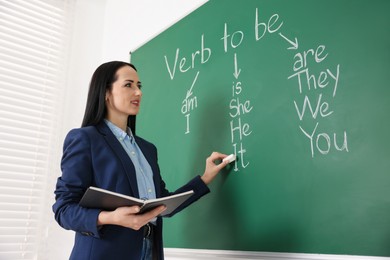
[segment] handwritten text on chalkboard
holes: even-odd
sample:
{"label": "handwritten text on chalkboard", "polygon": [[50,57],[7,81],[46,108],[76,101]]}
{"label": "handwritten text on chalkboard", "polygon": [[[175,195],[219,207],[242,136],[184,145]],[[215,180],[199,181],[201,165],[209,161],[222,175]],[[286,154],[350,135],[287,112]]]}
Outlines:
{"label": "handwritten text on chalkboard", "polygon": [[[325,155],[332,151],[348,151],[348,142],[346,130],[341,134],[322,132],[319,120],[333,116],[334,112],[328,99],[336,97],[340,78],[340,63],[332,67],[328,67],[318,73],[313,66],[320,64],[328,58],[328,54],[325,45],[319,45],[314,49],[300,50],[297,38],[291,39],[282,33],[284,23],[278,13],[271,15],[267,20],[259,15],[259,9],[255,8],[253,39],[257,42],[262,40],[271,35],[279,35],[281,39],[287,41],[290,45],[287,49],[296,52],[293,59],[293,73],[286,78],[296,82],[299,95],[304,95],[303,101],[293,100],[294,107],[300,122],[314,119],[314,126],[311,130],[306,126],[298,125],[305,141],[309,140],[311,158],[318,154]],[[235,161],[235,171],[238,171],[239,167],[246,168],[249,164],[245,157],[246,150],[245,141],[253,132],[250,122],[246,121],[245,115],[253,112],[253,107],[250,100],[244,100],[241,94],[245,89],[245,84],[240,79],[239,55],[238,48],[245,39],[244,31],[238,30],[233,32],[229,31],[229,23],[224,23],[221,40],[224,53],[233,52],[232,63],[234,69],[231,89],[232,97],[229,102],[230,132],[232,146],[235,154],[240,158],[239,163]],[[192,92],[200,71],[200,66],[212,60],[212,49],[206,43],[206,38],[203,33],[200,38],[200,47],[187,56],[180,52],[180,48],[176,48],[174,58],[163,55],[169,77],[172,81],[178,73],[185,73],[194,69],[198,71],[182,102],[181,111],[186,120],[185,134],[190,134],[190,114],[198,107],[197,96]],[[325,95],[324,91],[331,88],[331,97]]]}
{"label": "handwritten text on chalkboard", "polygon": [[[293,74],[288,77],[288,79],[296,80],[300,94],[313,91],[320,92],[316,95],[318,100],[314,101],[310,98],[314,95],[305,94],[301,107],[295,99],[294,104],[300,121],[302,121],[309,116],[309,119],[315,120],[319,117],[325,118],[330,116],[335,112],[330,109],[330,103],[323,100],[323,96],[322,89],[331,88],[332,98],[336,98],[338,84],[340,75],[340,66],[339,64],[333,69],[329,67],[317,74],[310,72],[309,60],[315,61],[310,63],[315,65],[320,63],[327,59],[328,55],[325,51],[325,45],[319,45],[315,50],[311,49],[301,52],[296,53],[294,56]],[[298,126],[302,132],[310,141],[311,156],[314,157],[316,150],[322,154],[328,154],[333,146],[337,151],[348,151],[347,134],[345,130],[343,143],[340,147],[337,142],[337,134],[333,133],[333,141],[330,135],[324,132],[318,133],[317,129],[320,123],[317,120],[314,128],[315,129],[309,131],[301,126]],[[310,114],[305,118],[305,114],[310,109]]]}
{"label": "handwritten text on chalkboard", "polygon": [[181,111],[184,116],[185,114],[186,120],[186,129],[185,133],[187,134],[190,133],[190,119],[191,111],[192,111],[197,108],[197,96],[193,95],[193,89],[198,77],[199,73],[199,71],[198,71],[191,86],[187,91],[186,96],[182,102],[182,106]]}

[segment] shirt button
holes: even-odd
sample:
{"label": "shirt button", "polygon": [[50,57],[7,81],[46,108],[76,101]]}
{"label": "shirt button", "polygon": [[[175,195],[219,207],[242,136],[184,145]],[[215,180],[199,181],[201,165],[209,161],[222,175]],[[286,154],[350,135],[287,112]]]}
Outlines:
{"label": "shirt button", "polygon": [[151,193],[153,191],[150,189],[148,189],[148,192]]}
{"label": "shirt button", "polygon": [[135,152],[133,151],[131,151],[131,155],[134,156],[135,154]]}

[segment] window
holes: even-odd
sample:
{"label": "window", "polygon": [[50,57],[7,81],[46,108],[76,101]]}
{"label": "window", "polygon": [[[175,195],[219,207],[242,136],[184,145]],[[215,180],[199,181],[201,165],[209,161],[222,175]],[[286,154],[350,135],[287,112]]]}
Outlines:
{"label": "window", "polygon": [[56,134],[61,124],[60,120],[63,108],[62,101],[64,90],[67,67],[68,50],[70,43],[75,0],[0,0],[0,186],[0,259],[45,259],[45,237],[47,232],[45,224],[49,218],[53,218],[50,201],[53,195],[53,178],[58,174],[59,166],[57,151],[61,144]]}

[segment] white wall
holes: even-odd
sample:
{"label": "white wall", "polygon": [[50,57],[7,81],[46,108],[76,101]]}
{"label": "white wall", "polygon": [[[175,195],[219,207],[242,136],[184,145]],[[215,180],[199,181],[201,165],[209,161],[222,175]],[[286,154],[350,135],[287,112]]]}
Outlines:
{"label": "white wall", "polygon": [[107,3],[105,17],[105,27],[103,45],[103,60],[123,60],[128,61],[128,53],[136,49],[154,37],[206,2],[208,0],[192,0],[188,1],[178,0],[166,0],[162,1],[150,0],[136,1],[138,0],[108,0]]}
{"label": "white wall", "polygon": [[[68,75],[66,92],[64,97],[65,103],[63,122],[63,127],[59,134],[62,141],[67,132],[72,128],[80,126],[84,112],[89,82],[93,72],[101,63],[112,60],[129,61],[129,51],[134,50],[176,22],[208,0],[193,0],[189,1],[177,0],[166,0],[162,1],[148,0],[77,0],[76,13],[74,24],[73,37],[71,49],[70,64]],[[69,259],[74,233],[61,229],[52,217],[50,219],[47,243],[49,256],[44,259],[52,259],[61,260]],[[61,156],[60,150],[58,156]]]}

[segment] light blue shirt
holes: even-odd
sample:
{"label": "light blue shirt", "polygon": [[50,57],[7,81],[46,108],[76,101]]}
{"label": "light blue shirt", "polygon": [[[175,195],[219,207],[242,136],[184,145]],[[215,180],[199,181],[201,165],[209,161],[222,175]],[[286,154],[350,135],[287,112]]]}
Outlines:
{"label": "light blue shirt", "polygon": [[152,199],[156,198],[155,188],[153,180],[153,174],[152,170],[150,166],[136,142],[129,126],[126,133],[120,128],[115,125],[111,122],[105,119],[104,121],[119,141],[126,152],[132,161],[134,165],[136,173],[136,176],[139,194],[139,198],[145,200]]}

